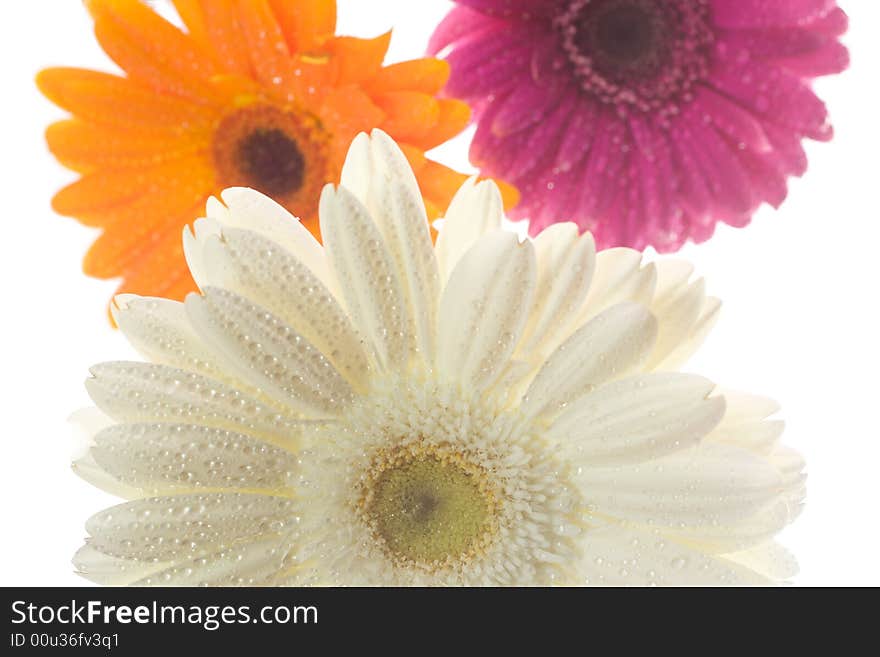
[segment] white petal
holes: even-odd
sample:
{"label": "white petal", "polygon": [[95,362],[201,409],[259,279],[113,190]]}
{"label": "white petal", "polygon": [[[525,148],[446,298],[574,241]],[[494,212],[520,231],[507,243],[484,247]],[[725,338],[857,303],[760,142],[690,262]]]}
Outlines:
{"label": "white petal", "polygon": [[657,526],[683,528],[740,522],[779,500],[784,492],[784,482],[779,472],[767,460],[740,449],[723,445],[705,443],[697,447],[638,465],[602,468],[585,468],[578,481],[589,505],[601,514],[621,519]]}
{"label": "white petal", "polygon": [[503,216],[503,204],[500,192],[496,184],[489,180],[478,182],[476,177],[471,177],[462,185],[453,198],[445,215],[443,226],[438,235],[435,249],[441,280],[445,284],[460,259],[483,235],[500,229]]}
{"label": "white petal", "polygon": [[769,541],[784,528],[793,521],[799,509],[784,498],[738,521],[696,526],[674,527],[667,530],[669,534],[711,553],[718,554],[745,550]]}
{"label": "white petal", "polygon": [[780,405],[775,400],[765,397],[722,388],[718,388],[718,393],[724,396],[727,402],[727,410],[722,425],[731,426],[745,422],[752,422],[765,419],[781,410]]}
{"label": "white petal", "polygon": [[671,371],[678,369],[686,363],[690,358],[702,345],[708,335],[714,327],[720,315],[721,307],[721,301],[713,297],[705,297],[697,318],[690,328],[683,336],[680,343],[676,346],[663,357],[655,362],[655,369]]}
{"label": "white petal", "polygon": [[768,542],[764,544],[742,552],[726,554],[725,558],[740,564],[757,572],[772,580],[778,581],[789,580],[798,574],[799,569],[796,558],[784,547],[774,542]]}
{"label": "white petal", "polygon": [[73,462],[71,467],[74,473],[89,484],[114,496],[126,499],[134,499],[141,496],[142,492],[139,488],[124,484],[101,468],[95,461],[91,453],[87,453]]}
{"label": "white petal", "polygon": [[435,341],[436,319],[440,293],[440,283],[438,269],[422,198],[410,193],[396,183],[392,183],[387,190],[387,209],[380,215],[386,219],[378,223],[396,263],[406,296],[412,326],[415,333],[416,348],[428,358],[433,354]]}
{"label": "white petal", "polygon": [[658,264],[658,288],[650,308],[659,320],[659,333],[655,350],[647,365],[648,369],[657,369],[675,352],[684,344],[689,342],[699,320],[706,301],[704,280],[700,279],[688,285],[686,273],[688,277],[692,269],[690,265],[672,261]]}
{"label": "white petal", "polygon": [[408,306],[408,311],[415,335],[416,346],[422,354],[431,354],[433,350],[437,306],[440,288],[438,270],[423,200],[411,168],[400,148],[382,130],[374,130],[370,139],[360,135],[350,149],[348,167],[343,167],[341,186],[350,191],[366,208],[378,227],[387,248],[394,261]]}
{"label": "white petal", "polygon": [[805,495],[805,487],[806,475],[804,471],[806,464],[801,454],[790,448],[782,446],[777,446],[768,457],[768,461],[780,474],[784,483],[786,498],[790,504],[800,507]]}
{"label": "white petal", "polygon": [[657,272],[657,280],[653,297],[655,302],[662,305],[677,297],[688,287],[689,281],[694,272],[694,267],[690,262],[674,258],[660,259],[656,264]]}
{"label": "white petal", "polygon": [[72,561],[77,573],[87,579],[98,584],[112,586],[128,585],[138,580],[163,569],[164,564],[150,563],[113,557],[104,554],[90,545],[86,544],[77,551]]}
{"label": "white petal", "polygon": [[[384,222],[412,221],[420,237],[423,226],[429,243],[430,239],[425,211],[417,181],[411,167],[397,144],[383,131],[374,128],[369,137],[364,133],[360,133],[351,144],[341,174],[340,185],[352,193],[364,206],[381,227]],[[394,217],[390,215],[396,210],[388,205],[388,195],[393,185],[399,187],[396,191],[419,201],[412,209],[413,214],[406,217]]]}
{"label": "white petal", "polygon": [[535,254],[531,242],[519,243],[515,233],[496,231],[481,238],[460,260],[453,271],[441,301],[438,338],[438,369],[442,380],[458,382],[467,390],[484,388],[503,370],[521,335],[531,306],[536,278]]}
{"label": "white petal", "polygon": [[[212,236],[219,236],[221,229],[221,225],[215,218],[199,218],[190,226],[184,226],[182,237],[184,255],[190,272],[195,283],[200,286],[204,279],[205,263],[203,248],[206,240]],[[228,215],[228,210],[217,200],[211,197],[208,203],[209,208],[219,207],[223,209],[224,216]]]}
{"label": "white petal", "polygon": [[208,197],[206,204],[206,218],[210,218],[222,225],[231,225],[232,220],[229,215],[229,210],[223,202],[215,196]]}
{"label": "white petal", "polygon": [[269,585],[290,566],[288,542],[287,538],[272,537],[265,539],[227,547],[212,554],[178,564],[138,580],[133,584],[144,586],[249,586]]}
{"label": "white petal", "polygon": [[349,318],[334,296],[321,280],[293,254],[257,233],[233,228],[224,228],[221,235],[209,237],[204,243],[205,271],[200,288],[217,287],[236,293],[265,308],[289,325],[309,341],[331,361],[350,383],[362,389],[366,387],[370,366],[362,346],[363,339],[357,333]]}
{"label": "white petal", "polygon": [[293,502],[289,498],[237,493],[208,493],[146,498],[114,506],[92,516],[86,523],[90,546],[111,557],[141,561],[171,561],[188,560],[230,544],[271,534],[278,535],[293,523]]}
{"label": "white petal", "polygon": [[117,295],[111,308],[113,317],[125,337],[139,353],[152,362],[202,374],[226,383],[238,384],[219,362],[215,354],[196,333],[189,322],[184,306],[181,302],[160,298],[140,297],[133,295]]}
{"label": "white petal", "polygon": [[269,493],[286,492],[292,484],[297,458],[290,452],[245,435],[220,429],[191,425],[154,423],[113,425],[96,435],[90,453],[98,466],[121,483],[149,494],[167,494],[172,491],[193,492],[197,490],[257,490]]}
{"label": "white petal", "polygon": [[710,381],[693,375],[663,373],[636,376],[607,384],[571,403],[545,434],[548,439],[560,443],[578,465],[591,468],[611,464],[638,463],[695,445],[718,424],[724,412],[724,400],[720,397],[708,397],[714,387]]}
{"label": "white petal", "polygon": [[708,440],[736,446],[753,451],[760,454],[769,455],[778,444],[786,424],[780,420],[774,421],[762,421],[732,425],[723,423],[706,438]]}
{"label": "white petal", "polygon": [[504,368],[495,381],[492,392],[497,403],[502,407],[514,404],[519,405],[521,398],[525,395],[528,383],[535,375],[535,366],[530,362],[512,359],[508,361]]}
{"label": "white petal", "polygon": [[104,429],[114,425],[115,421],[97,408],[89,407],[78,411],[71,416],[70,421],[74,428],[76,444],[71,469],[79,477],[97,488],[117,497],[132,499],[140,496],[140,491],[136,488],[123,484],[103,470],[94,460],[90,451],[94,444],[94,436]]}
{"label": "white petal", "polygon": [[526,416],[531,417],[546,413],[554,417],[566,403],[572,402],[587,390],[613,379],[625,376],[638,367],[652,350],[657,330],[655,318],[642,306],[632,303],[622,303],[609,308],[582,327],[563,343],[547,360],[526,393],[521,409]]}
{"label": "white petal", "polygon": [[756,585],[773,583],[754,571],[738,563],[706,554],[685,545],[673,541],[655,532],[634,530],[616,526],[609,526],[586,531],[584,537],[584,556],[579,568],[585,580],[584,584],[612,586],[691,586]]}
{"label": "white petal", "polygon": [[283,446],[294,445],[304,428],[314,423],[294,419],[236,389],[197,374],[164,366],[137,362],[115,362],[96,365],[90,369],[92,377],[86,381],[87,391],[97,406],[115,420],[121,422],[169,422],[197,424],[246,433]]}
{"label": "white petal", "polygon": [[84,456],[92,444],[92,437],[101,430],[116,423],[111,417],[96,407],[87,407],[74,412],[68,419],[73,431],[74,445],[72,453],[74,459]]}
{"label": "white petal", "polygon": [[332,280],[329,276],[323,248],[311,233],[301,224],[300,220],[292,215],[283,207],[267,196],[248,188],[234,187],[222,191],[221,196],[228,209],[228,214],[213,217],[224,227],[237,228],[255,232],[278,244],[294,255],[320,279],[332,289]]}
{"label": "white petal", "polygon": [[349,313],[358,329],[368,340],[374,350],[377,363],[385,369],[396,371],[406,367],[415,355],[417,346],[412,319],[407,312],[407,298],[394,260],[377,226],[354,195],[342,186],[335,190],[329,185],[323,189],[319,209],[322,234],[331,266],[342,291]]}
{"label": "white petal", "polygon": [[554,225],[542,231],[534,241],[538,270],[538,275],[534,307],[522,341],[517,350],[526,360],[535,352],[544,356],[565,339],[572,329],[572,324],[588,293],[595,265],[595,244],[589,232],[580,237],[576,224],[566,223]]}
{"label": "white petal", "polygon": [[205,288],[203,297],[191,293],[185,303],[190,320],[200,335],[228,358],[228,363],[242,377],[288,408],[312,417],[335,417],[352,399],[352,389],[326,357],[301,335],[271,313],[242,297],[218,288]]}
{"label": "white petal", "polygon": [[360,132],[352,141],[347,152],[341,173],[340,184],[348,190],[368,208],[367,202],[370,195],[374,164],[371,150],[370,137],[364,132]]}
{"label": "white petal", "polygon": [[656,269],[654,264],[642,266],[642,253],[628,248],[615,248],[598,252],[596,259],[596,266],[589,292],[582,313],[581,322],[586,321],[612,305],[629,301],[649,307],[656,284]]}
{"label": "white petal", "polygon": [[779,410],[779,405],[771,399],[733,391],[723,390],[720,392],[727,400],[727,409],[721,423],[707,438],[706,440],[737,446],[768,457],[777,447],[785,426],[782,420],[765,420]]}

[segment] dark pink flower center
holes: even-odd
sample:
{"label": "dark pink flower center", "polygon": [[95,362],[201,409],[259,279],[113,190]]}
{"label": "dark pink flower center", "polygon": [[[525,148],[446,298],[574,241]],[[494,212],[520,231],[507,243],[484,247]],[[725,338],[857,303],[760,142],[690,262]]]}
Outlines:
{"label": "dark pink flower center", "polygon": [[621,112],[637,109],[644,111],[674,112],[680,103],[688,100],[691,87],[708,74],[711,46],[715,38],[709,20],[708,0],[572,0],[554,20],[566,53],[584,92],[597,97],[603,102],[617,106]]}
{"label": "dark pink flower center", "polygon": [[647,10],[641,3],[605,3],[605,7],[600,9],[589,23],[582,24],[577,36],[577,45],[583,50],[593,49],[608,68],[621,68],[639,69],[652,60],[657,59],[658,52],[664,44],[666,26],[661,12]]}

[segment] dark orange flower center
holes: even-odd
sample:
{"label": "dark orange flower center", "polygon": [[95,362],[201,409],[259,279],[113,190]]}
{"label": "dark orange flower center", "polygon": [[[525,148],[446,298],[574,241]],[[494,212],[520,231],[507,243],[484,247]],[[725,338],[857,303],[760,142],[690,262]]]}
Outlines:
{"label": "dark orange flower center", "polygon": [[305,173],[305,160],[296,142],[281,130],[273,128],[267,129],[260,128],[255,130],[238,143],[238,157],[241,170],[250,180],[252,186],[269,195],[280,196],[297,191],[302,185]]}
{"label": "dark orange flower center", "polygon": [[222,187],[245,186],[253,188],[269,196],[303,219],[308,219],[315,214],[321,187],[334,176],[328,169],[329,136],[321,129],[317,119],[308,114],[264,104],[253,104],[235,109],[222,119],[216,129],[212,144],[214,161]]}

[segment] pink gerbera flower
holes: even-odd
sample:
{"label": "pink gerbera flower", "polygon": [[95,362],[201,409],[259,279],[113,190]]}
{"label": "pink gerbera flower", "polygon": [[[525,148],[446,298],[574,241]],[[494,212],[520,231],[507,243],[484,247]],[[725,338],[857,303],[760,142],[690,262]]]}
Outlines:
{"label": "pink gerbera flower", "polygon": [[555,221],[573,220],[593,233],[600,246],[656,247],[660,251],[676,250],[689,238],[697,242],[710,238],[717,220],[743,227],[763,201],[777,207],[786,197],[788,176],[803,174],[807,165],[802,139],[829,140],[832,134],[825,106],[810,89],[813,78],[842,71],[848,64],[848,51],[837,41],[847,28],[847,17],[833,0],[458,0],[456,6],[432,35],[430,50],[436,54],[447,49],[453,73],[446,91],[473,104],[478,127],[471,149],[472,161],[489,175],[504,178],[519,186],[523,198],[512,217],[530,219],[532,235]]}

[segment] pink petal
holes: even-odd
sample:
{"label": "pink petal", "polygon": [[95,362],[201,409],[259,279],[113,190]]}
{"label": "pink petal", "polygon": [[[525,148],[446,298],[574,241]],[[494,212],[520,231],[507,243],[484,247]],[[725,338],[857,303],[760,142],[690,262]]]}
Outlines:
{"label": "pink petal", "polygon": [[720,95],[708,87],[702,86],[696,91],[693,106],[698,111],[702,110],[704,122],[711,123],[720,131],[742,146],[757,151],[767,151],[770,146],[761,124],[755,115],[745,110],[727,98]]}
{"label": "pink petal", "polygon": [[552,0],[456,0],[459,4],[467,6],[487,15],[507,18],[528,19],[534,16],[548,15],[554,12],[556,3]]}
{"label": "pink petal", "polygon": [[580,202],[581,210],[585,216],[602,217],[613,201],[617,188],[621,186],[619,174],[623,169],[628,167],[628,154],[631,149],[630,143],[625,143],[625,137],[621,120],[614,118],[608,118],[604,121],[605,129],[598,132],[586,161],[586,169],[583,177],[584,189]]}
{"label": "pink petal", "polygon": [[785,25],[794,25],[820,19],[835,6],[835,0],[713,0],[712,5],[712,14],[714,22],[723,27],[740,28],[767,27]]}
{"label": "pink petal", "polygon": [[466,37],[494,28],[503,27],[503,22],[489,17],[465,7],[454,7],[442,20],[430,37],[427,49],[427,55],[435,56],[445,48]]}
{"label": "pink petal", "polygon": [[735,60],[731,54],[723,54],[725,64],[717,67],[711,78],[711,85],[720,92],[734,99],[742,105],[765,120],[787,126],[810,138],[825,141],[831,138],[832,134],[825,105],[802,81],[779,68],[764,66],[751,62],[742,63]]}
{"label": "pink petal", "polygon": [[572,116],[558,150],[554,165],[562,171],[568,171],[575,167],[585,156],[590,149],[595,134],[603,128],[605,116],[595,105],[594,101],[586,99],[580,99],[573,111]]}
{"label": "pink petal", "polygon": [[713,127],[704,125],[697,117],[691,117],[691,131],[694,138],[690,140],[691,150],[698,162],[704,169],[709,188],[716,203],[725,208],[730,208],[739,212],[746,212],[754,208],[754,204],[748,179],[741,165],[732,151],[730,144],[724,142]]}
{"label": "pink petal", "polygon": [[569,93],[545,119],[530,132],[526,134],[521,147],[521,151],[517,153],[508,171],[509,179],[516,184],[520,184],[521,179],[542,164],[548,169],[552,170],[560,142],[567,133],[572,110],[576,105],[577,97]]}
{"label": "pink petal", "polygon": [[787,195],[787,185],[785,175],[776,164],[773,156],[743,152],[740,156],[741,163],[748,176],[755,194],[761,201],[766,202],[777,208],[782,204]]}
{"label": "pink petal", "polygon": [[637,175],[641,182],[641,198],[643,206],[643,221],[649,221],[655,217],[661,224],[665,224],[674,211],[671,199],[677,179],[677,175],[671,166],[671,159],[668,143],[664,134],[659,134],[657,129],[641,116],[630,117],[630,130],[635,146],[634,165],[637,170]]}
{"label": "pink petal", "polygon": [[559,93],[556,89],[538,87],[530,78],[523,76],[508,96],[498,101],[499,109],[492,122],[492,131],[501,137],[521,130],[541,121],[552,108],[558,103]]}
{"label": "pink petal", "polygon": [[814,77],[842,72],[849,65],[849,57],[847,49],[835,39],[811,29],[783,28],[763,30],[740,30],[726,33],[719,41],[720,47],[753,59],[780,65],[800,77]]}
{"label": "pink petal", "polygon": [[767,124],[766,131],[769,139],[773,147],[774,157],[785,172],[789,175],[801,176],[807,170],[808,160],[799,137],[783,127]]}
{"label": "pink petal", "polygon": [[464,41],[447,58],[454,72],[446,87],[446,93],[467,99],[474,96],[497,95],[500,89],[505,89],[511,86],[527,67],[531,59],[531,50],[529,45],[506,38],[494,38],[487,42],[482,39]]}
{"label": "pink petal", "polygon": [[827,15],[812,22],[809,27],[812,30],[823,33],[828,36],[838,37],[847,32],[849,24],[849,18],[842,9],[835,7]]}
{"label": "pink petal", "polygon": [[810,53],[777,60],[778,64],[784,67],[794,74],[803,77],[816,77],[840,73],[848,68],[850,63],[850,58],[848,49],[838,42],[829,42],[820,49]]}
{"label": "pink petal", "polygon": [[670,140],[674,147],[673,152],[673,158],[677,165],[679,177],[679,201],[687,212],[696,215],[701,215],[707,212],[711,204],[711,193],[698,160],[690,148],[689,142],[684,131],[677,131],[676,136]]}

